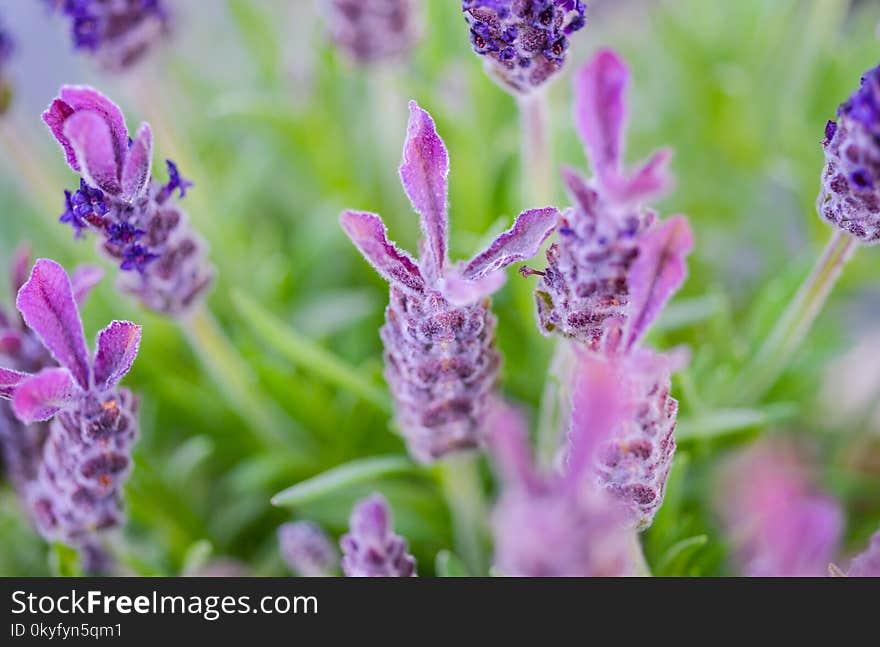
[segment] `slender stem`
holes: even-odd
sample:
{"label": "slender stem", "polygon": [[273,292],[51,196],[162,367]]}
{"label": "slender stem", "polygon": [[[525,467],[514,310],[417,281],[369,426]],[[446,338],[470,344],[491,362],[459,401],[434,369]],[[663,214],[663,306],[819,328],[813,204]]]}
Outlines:
{"label": "slender stem", "polygon": [[634,574],[639,577],[651,577],[652,575],[650,568],[645,557],[644,552],[640,538],[641,534],[633,532],[632,537],[632,554],[633,558]]}
{"label": "slender stem", "polygon": [[537,444],[537,456],[539,465],[546,468],[552,465],[562,441],[564,426],[570,414],[570,393],[568,387],[574,360],[574,351],[569,340],[559,339],[555,345],[554,352],[546,378],[544,389],[542,394],[538,419]]}
{"label": "slender stem", "polygon": [[741,384],[745,382],[742,392],[742,401],[749,402],[759,400],[775,383],[785,370],[824,305],[831,290],[838,279],[846,262],[850,259],[858,245],[858,240],[836,229],[812,271],[778,321],[742,376]]}
{"label": "slender stem", "polygon": [[522,149],[521,160],[522,185],[526,204],[535,207],[547,204],[553,201],[552,160],[552,143],[549,130],[549,106],[546,90],[540,90],[518,98],[521,120]]}
{"label": "slender stem", "polygon": [[441,481],[447,500],[452,520],[456,553],[465,563],[473,576],[481,576],[488,571],[485,557],[487,506],[478,468],[479,453],[462,453],[445,458],[439,465]]}

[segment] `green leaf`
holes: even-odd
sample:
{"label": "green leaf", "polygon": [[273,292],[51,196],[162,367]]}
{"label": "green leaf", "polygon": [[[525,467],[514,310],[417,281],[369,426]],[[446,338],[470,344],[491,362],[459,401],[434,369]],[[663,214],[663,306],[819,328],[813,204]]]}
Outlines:
{"label": "green leaf", "polygon": [[355,395],[372,404],[387,415],[391,413],[390,401],[385,391],[373,385],[369,379],[339,357],[288,327],[257,303],[239,292],[234,292],[233,297],[234,303],[246,321],[261,338],[288,360],[334,385]]}
{"label": "green leaf", "polygon": [[740,408],[714,410],[679,420],[676,433],[676,440],[681,442],[685,441],[702,440],[721,437],[752,428],[774,424],[792,417],[797,413],[798,408],[796,404],[790,403],[775,403],[762,409]]}
{"label": "green leaf", "polygon": [[210,541],[204,539],[195,542],[188,548],[184,557],[181,572],[181,576],[191,576],[196,573],[206,565],[210,559],[214,551],[214,547]]}
{"label": "green leaf", "polygon": [[83,574],[80,565],[79,554],[77,550],[57,542],[51,545],[49,552],[49,560],[50,570],[55,577],[81,577]]}
{"label": "green leaf", "polygon": [[440,577],[468,577],[469,573],[463,562],[453,553],[447,550],[441,550],[436,554],[435,567],[436,575]]}
{"label": "green leaf", "polygon": [[685,558],[708,543],[708,535],[697,535],[677,542],[670,547],[664,554],[659,561],[655,569],[658,574],[665,574],[666,571],[674,561]]}
{"label": "green leaf", "polygon": [[385,476],[410,473],[420,473],[421,469],[406,456],[385,456],[359,459],[336,467],[291,487],[274,496],[271,501],[275,506],[298,506],[356,484]]}

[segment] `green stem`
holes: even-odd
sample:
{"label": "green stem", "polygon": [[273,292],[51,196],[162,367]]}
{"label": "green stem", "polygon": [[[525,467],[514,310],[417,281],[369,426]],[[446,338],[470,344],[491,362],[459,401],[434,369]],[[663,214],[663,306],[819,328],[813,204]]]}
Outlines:
{"label": "green stem", "polygon": [[634,532],[632,535],[632,552],[634,568],[634,574],[639,577],[650,577],[653,575],[645,557],[644,552],[640,538],[640,534]]}
{"label": "green stem", "polygon": [[452,520],[456,553],[464,562],[473,576],[482,576],[488,571],[485,554],[487,531],[487,506],[478,468],[479,453],[464,453],[448,457],[439,463],[441,481],[447,500]]}
{"label": "green stem", "polygon": [[538,417],[537,448],[538,464],[546,468],[551,466],[560,446],[570,411],[569,392],[568,385],[573,367],[574,353],[569,340],[559,338],[556,342],[541,399]]}
{"label": "green stem", "polygon": [[525,203],[530,206],[541,206],[552,202],[553,194],[552,144],[549,129],[549,105],[546,91],[542,90],[518,98],[521,120],[522,149],[521,156],[521,172]]}
{"label": "green stem", "polygon": [[838,279],[846,262],[850,259],[858,245],[858,240],[836,229],[812,271],[744,372],[739,383],[742,387],[741,402],[753,402],[759,400],[776,382],[788,366],[795,352],[806,336],[819,313],[823,307],[832,288]]}

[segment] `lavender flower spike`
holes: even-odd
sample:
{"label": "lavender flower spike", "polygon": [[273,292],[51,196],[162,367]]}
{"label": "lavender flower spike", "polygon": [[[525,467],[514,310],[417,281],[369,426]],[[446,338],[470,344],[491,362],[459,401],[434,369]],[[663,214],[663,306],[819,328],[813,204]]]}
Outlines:
{"label": "lavender flower spike", "polygon": [[320,0],[319,4],[330,38],[349,59],[360,64],[371,64],[402,59],[413,49],[421,34],[421,12],[418,0]]}
{"label": "lavender flower spike", "polygon": [[492,518],[496,546],[495,566],[503,575],[525,577],[561,577],[620,576],[636,574],[636,564],[633,551],[637,540],[634,531],[620,508],[596,482],[593,467],[597,452],[606,438],[626,415],[626,404],[617,388],[618,379],[613,364],[604,359],[584,356],[577,372],[572,424],[569,434],[570,450],[561,473],[541,474],[533,467],[525,423],[517,412],[503,404],[495,408],[489,418],[490,450],[503,483],[502,494],[495,507]]}
{"label": "lavender flower spike", "polygon": [[11,103],[12,97],[12,86],[8,76],[8,64],[15,51],[15,44],[9,33],[0,25],[0,115],[3,115],[8,109]]}
{"label": "lavender flower spike", "polygon": [[624,171],[622,161],[626,106],[625,96],[630,74],[623,61],[611,50],[600,51],[575,77],[575,118],[577,129],[593,165],[595,178],[588,182],[573,170],[563,168],[563,178],[576,205],[560,218],[559,237],[547,252],[548,267],[542,272],[524,269],[524,274],[541,274],[536,293],[539,323],[543,334],[559,334],[576,340],[592,350],[626,352],[642,336],[653,319],[686,276],[684,259],[692,249],[692,235],[686,219],[680,215],[660,223],[655,212],[639,206],[644,200],[662,193],[669,185],[666,167],[670,156],[667,150],[659,151],[632,172]]}
{"label": "lavender flower spike", "polygon": [[558,212],[553,207],[522,212],[511,229],[499,236],[487,249],[465,263],[450,264],[447,258],[447,177],[449,165],[447,151],[429,114],[411,101],[411,115],[400,173],[403,185],[416,211],[420,214],[423,237],[419,262],[389,242],[383,221],[375,214],[347,211],[341,215],[342,227],[364,256],[391,285],[391,298],[381,336],[385,346],[386,378],[394,397],[396,418],[412,454],[418,461],[429,462],[453,451],[474,448],[480,445],[480,428],[495,387],[501,359],[494,345],[496,319],[490,311],[490,296],[505,280],[500,270],[514,262],[532,257],[554,228]]}
{"label": "lavender flower spike", "polygon": [[470,28],[471,42],[475,52],[485,58],[486,67],[502,86],[515,94],[525,95],[544,85],[563,65],[566,59],[570,35],[585,25],[586,3],[581,0],[462,0],[462,10]]}
{"label": "lavender flower spike", "polygon": [[163,0],[45,0],[51,10],[58,11],[70,21],[71,40],[75,49],[90,52],[105,69],[116,71],[128,68],[143,58],[154,42],[168,33],[170,29],[170,15]]}
{"label": "lavender flower spike", "polygon": [[355,506],[350,519],[350,532],[342,537],[340,544],[343,552],[342,567],[346,577],[416,577],[416,561],[408,552],[406,540],[393,532],[391,514],[387,501],[379,494],[374,494]]}
{"label": "lavender flower spike", "polygon": [[322,577],[329,576],[338,570],[339,562],[339,557],[336,549],[324,530],[319,526],[313,523],[305,521],[284,523],[278,530],[278,535],[281,553],[284,560],[293,571],[303,577]]}
{"label": "lavender flower spike", "polygon": [[102,251],[117,262],[122,272],[119,281],[119,289],[138,298],[145,307],[170,316],[181,316],[198,304],[212,283],[213,271],[206,259],[206,245],[199,235],[193,231],[185,213],[176,203],[193,183],[182,177],[175,163],[167,161],[169,181],[163,185],[152,177],[153,140],[149,124],[143,122],[131,140],[120,109],[97,90],[83,86],[62,86],[58,96],[41,116],[63,149],[70,167],[82,176],[78,190],[65,192],[65,210],[60,220],[71,225],[77,238],[85,231],[95,231],[103,237]]}
{"label": "lavender flower spike", "polygon": [[880,64],[863,75],[860,88],[837,109],[838,120],[827,122],[824,139],[825,165],[822,177],[822,189],[817,201],[817,210],[823,219],[864,244],[876,244],[880,239]]}
{"label": "lavender flower spike", "polygon": [[37,260],[29,279],[18,292],[17,306],[26,324],[60,366],[33,374],[0,368],[0,397],[11,399],[14,415],[24,424],[51,420],[36,479],[29,485],[26,496],[40,533],[48,540],[62,542],[85,549],[92,545],[95,533],[121,524],[121,487],[131,467],[131,450],[137,435],[136,415],[137,403],[130,392],[117,386],[130,369],[137,354],[141,333],[140,327],[129,322],[115,321],[99,333],[94,359],[89,356],[71,281],[61,266],[50,260]]}
{"label": "lavender flower spike", "polygon": [[854,558],[847,573],[848,577],[880,577],[880,530],[871,537],[869,547],[862,553]]}

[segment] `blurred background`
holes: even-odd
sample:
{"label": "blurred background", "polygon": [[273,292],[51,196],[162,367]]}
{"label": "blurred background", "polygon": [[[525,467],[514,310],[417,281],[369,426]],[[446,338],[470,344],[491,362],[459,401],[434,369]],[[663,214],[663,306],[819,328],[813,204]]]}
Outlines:
{"label": "blurred background", "polygon": [[[141,435],[125,497],[129,521],[116,543],[116,554],[128,572],[149,575],[190,574],[223,559],[261,576],[289,574],[278,553],[276,528],[291,518],[318,521],[336,536],[344,531],[353,501],[377,489],[392,503],[398,532],[408,538],[422,574],[431,574],[437,551],[452,546],[449,512],[431,471],[412,471],[329,491],[291,509],[270,506],[270,497],[286,487],[355,458],[406,453],[392,429],[383,397],[364,398],[364,389],[384,393],[380,339],[387,286],[359,256],[338,227],[337,214],[346,207],[381,213],[400,246],[415,250],[419,225],[396,178],[410,97],[432,113],[451,153],[451,256],[464,259],[526,207],[521,198],[518,111],[514,100],[488,79],[472,50],[458,0],[425,2],[424,34],[410,60],[396,66],[356,67],[333,49],[311,1],[167,0],[174,13],[171,38],[156,45],[144,62],[121,76],[105,73],[71,47],[66,22],[33,0],[0,0],[0,19],[18,43],[7,71],[15,91],[11,109],[0,121],[0,268],[22,242],[68,267],[95,259],[94,240],[75,241],[69,227],[57,224],[65,190],[78,182],[38,117],[63,83],[91,83],[122,106],[132,128],[145,119],[154,126],[157,162],[170,157],[196,185],[183,204],[210,245],[219,278],[209,301],[225,332],[258,377],[261,388],[286,411],[292,443],[288,452],[268,451],[194,354],[179,328],[115,293],[112,268],[82,312],[89,338],[110,319],[129,319],[144,324],[144,342],[127,386],[142,396]],[[588,27],[574,36],[567,66],[550,90],[556,162],[587,168],[570,116],[570,73],[601,46],[612,46],[626,57],[635,73],[628,158],[634,162],[661,145],[674,146],[677,189],[658,206],[662,214],[686,213],[697,235],[688,281],[650,335],[657,348],[690,345],[693,362],[675,378],[673,394],[680,400],[679,447],[664,506],[645,537],[646,555],[656,575],[730,575],[729,550],[713,508],[718,468],[730,452],[763,436],[789,437],[811,460],[822,488],[842,501],[848,517],[844,555],[861,549],[880,522],[880,288],[880,251],[860,250],[790,368],[761,403],[737,405],[739,371],[785,306],[831,233],[815,214],[825,123],[879,58],[880,3],[842,0],[614,0],[590,1]],[[510,270],[509,282],[495,298],[505,394],[535,412],[553,347],[536,329],[530,282]],[[12,490],[0,484],[0,575],[45,575],[51,571],[45,544],[31,529]],[[269,332],[243,304],[252,301],[285,325]],[[568,204],[560,184],[556,203]]]}

